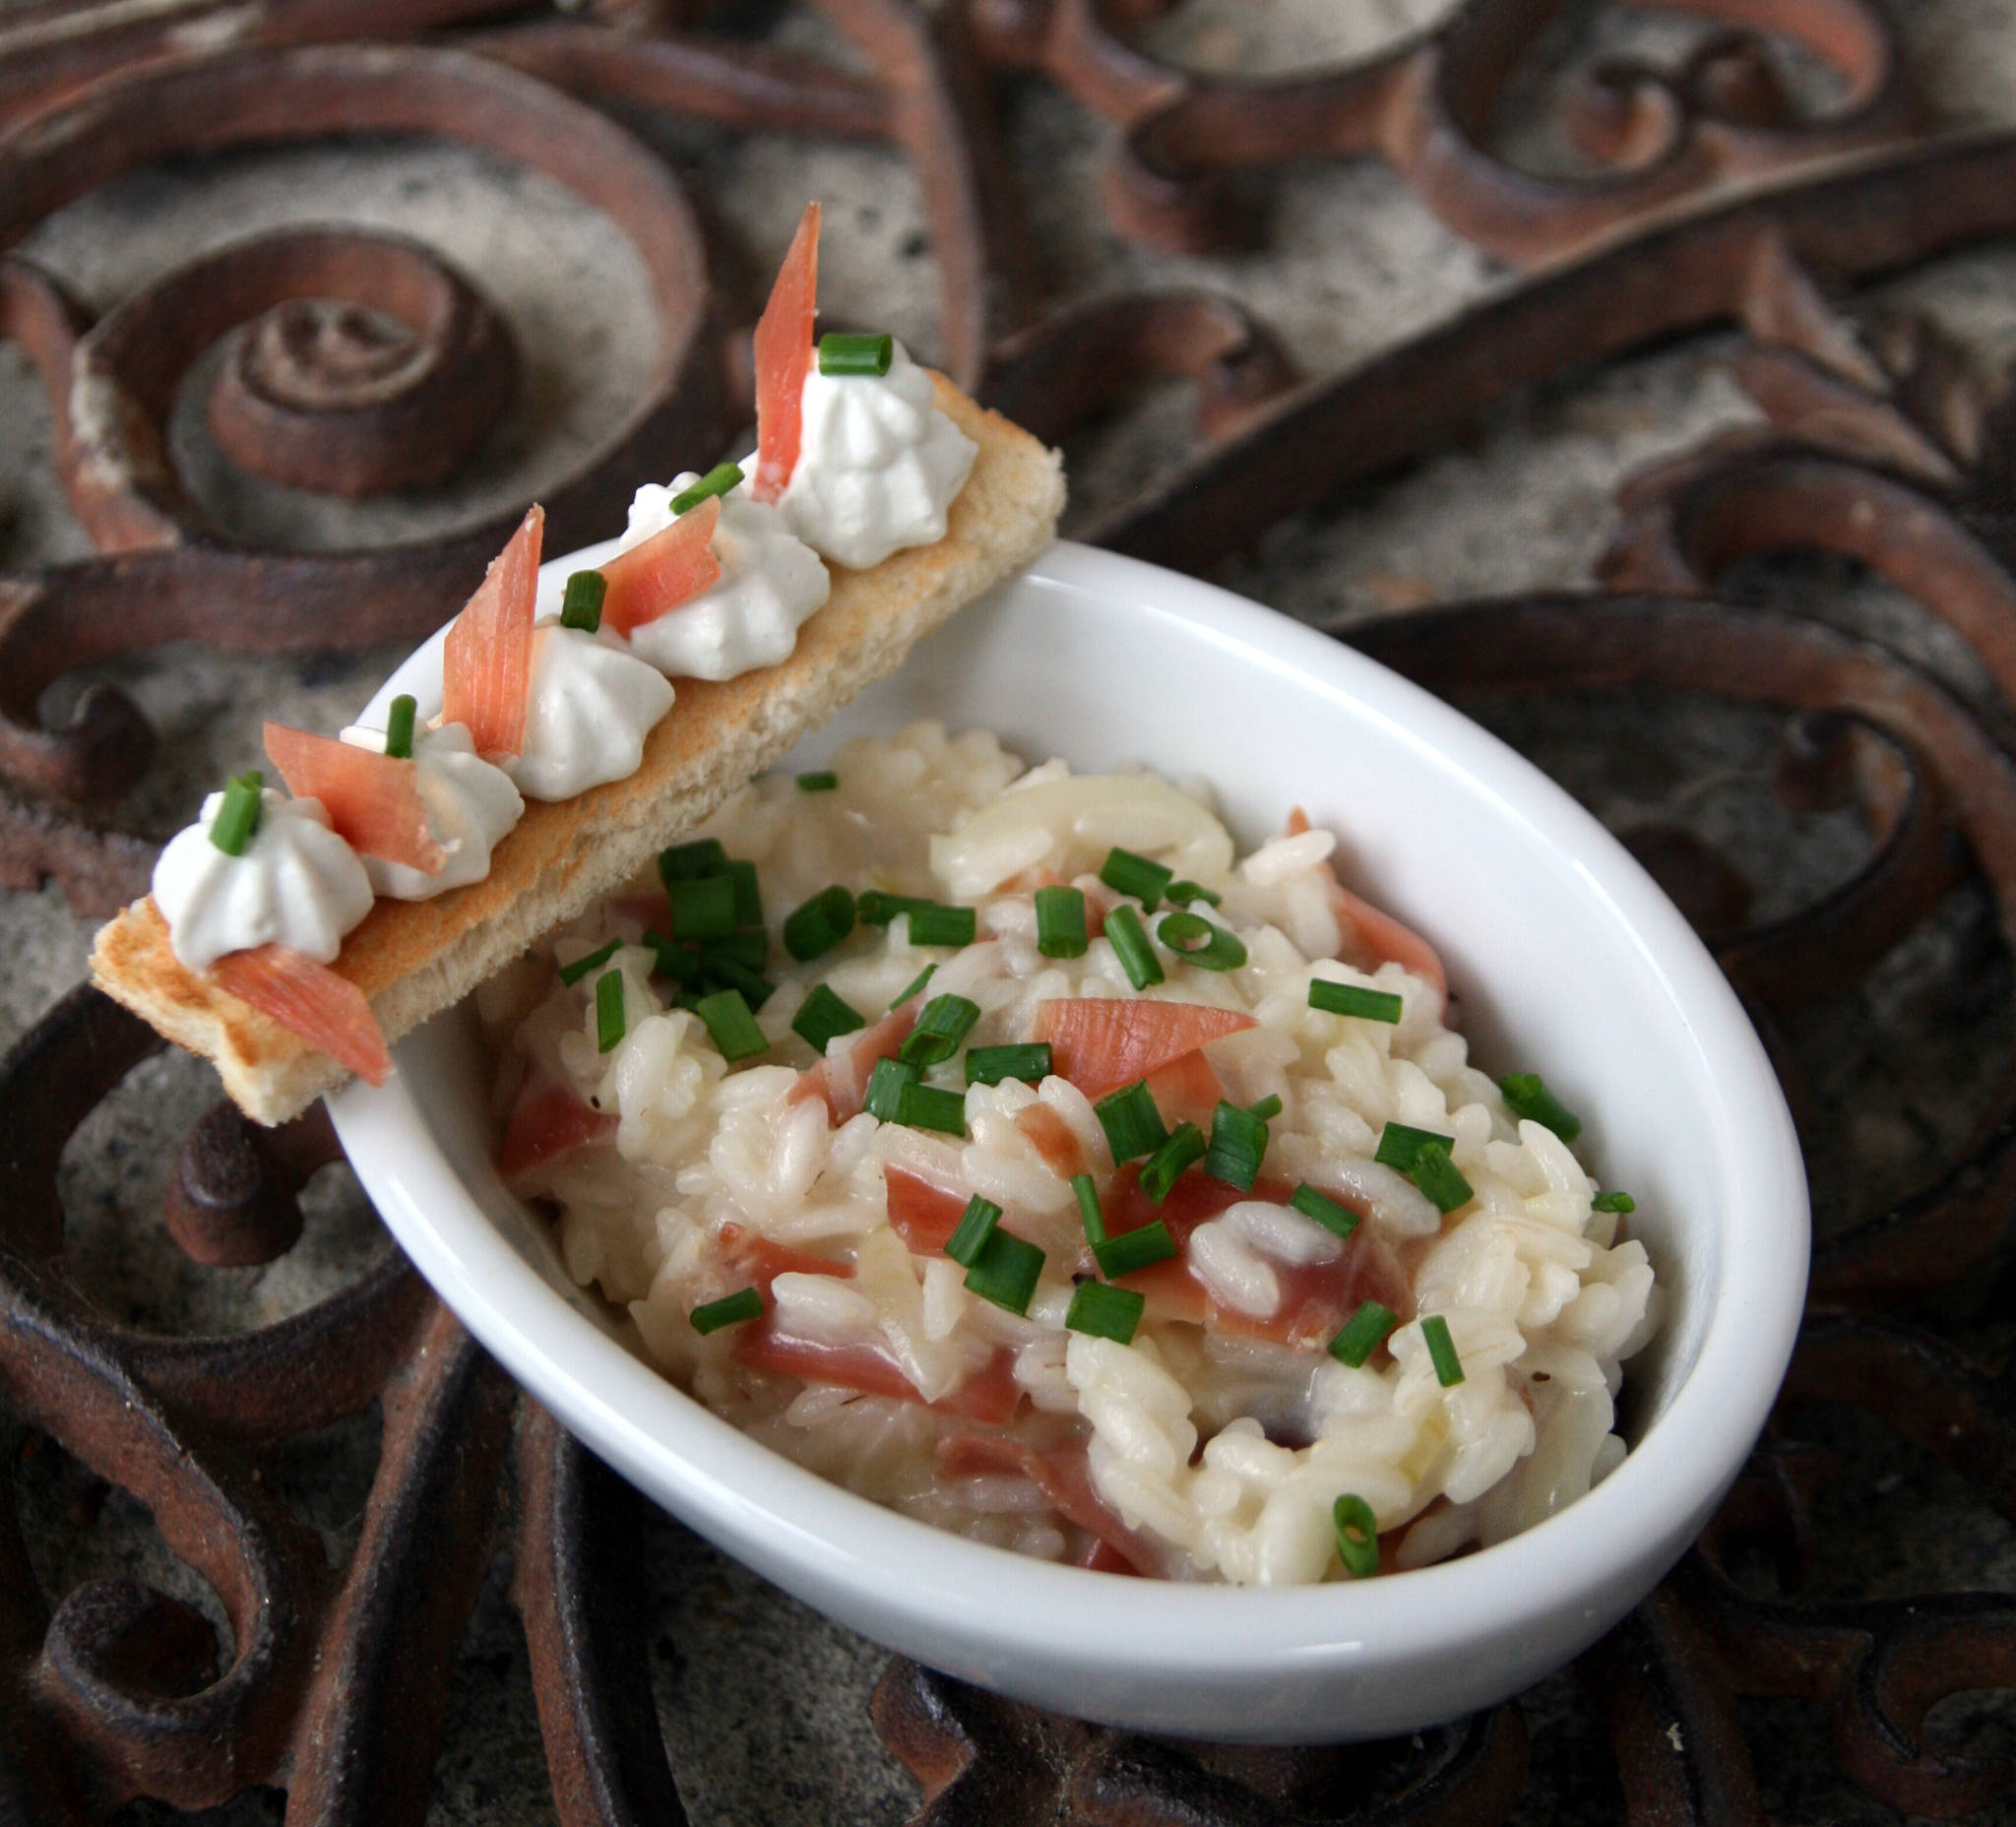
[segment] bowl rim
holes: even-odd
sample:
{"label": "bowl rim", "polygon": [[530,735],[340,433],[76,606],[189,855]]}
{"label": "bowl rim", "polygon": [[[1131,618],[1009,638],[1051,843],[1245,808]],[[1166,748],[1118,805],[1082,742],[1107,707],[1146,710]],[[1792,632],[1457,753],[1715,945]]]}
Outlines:
{"label": "bowl rim", "polygon": [[[1777,1395],[1801,1317],[1810,1235],[1802,1157],[1775,1071],[1727,979],[1677,911],[1616,840],[1537,767],[1442,701],[1331,637],[1214,586],[1124,556],[1059,540],[1002,590],[1052,589],[1113,597],[1382,725],[1484,791],[1558,852],[1628,935],[1644,967],[1665,983],[1698,1054],[1718,1064],[1708,1076],[1722,1157],[1720,1283],[1691,1366],[1640,1442],[1597,1488],[1532,1528],[1478,1553],[1380,1580],[1267,1589],[1125,1579],[1040,1561],[960,1537],[857,1496],[751,1439],[684,1393],[567,1302],[507,1240],[446,1160],[398,1070],[380,1089],[352,1084],[329,1100],[341,1140],[390,1229],[442,1298],[525,1387],[604,1457],[738,1556],[798,1589],[856,1596],[876,1613],[898,1612],[921,1634],[969,1646],[975,1666],[1035,1653],[1096,1672],[1145,1668],[1167,1679],[1323,1672],[1455,1651],[1579,1606],[1595,1630],[1617,1610],[1603,1596],[1629,1582],[1640,1596],[1677,1556],[1736,1475]],[[392,675],[363,715],[382,708],[439,644],[437,634]],[[613,547],[614,541],[547,562],[542,584]]]}

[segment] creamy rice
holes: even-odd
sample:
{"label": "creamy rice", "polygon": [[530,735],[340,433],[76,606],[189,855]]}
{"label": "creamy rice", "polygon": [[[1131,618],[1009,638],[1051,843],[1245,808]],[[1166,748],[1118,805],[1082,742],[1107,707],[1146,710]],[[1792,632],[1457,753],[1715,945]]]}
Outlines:
{"label": "creamy rice", "polygon": [[[1440,968],[1428,946],[1339,887],[1330,832],[1294,829],[1239,860],[1201,785],[1023,766],[989,734],[922,725],[843,748],[831,791],[776,777],[752,785],[703,831],[758,870],[774,989],[755,1016],[768,1050],[730,1066],[644,935],[667,930],[665,892],[655,880],[607,903],[483,990],[478,1005],[499,1052],[500,1161],[522,1194],[552,1203],[567,1270],[628,1314],[650,1358],[716,1412],[798,1462],[908,1514],[1024,1553],[1174,1577],[1276,1585],[1344,1577],[1332,1507],[1347,1492],[1371,1508],[1386,1569],[1416,1567],[1515,1533],[1582,1494],[1624,1456],[1613,1422],[1622,1364],[1653,1333],[1660,1303],[1651,1263],[1559,1134],[1513,1111],[1447,1023]],[[1243,1192],[1189,1166],[1159,1206],[1114,1160],[1096,1106],[1096,1046],[1071,1049],[1055,1006],[1086,997],[1189,1004],[1243,1024],[1155,1075],[1150,1088],[1167,1127],[1277,1098],[1257,1185]],[[1072,958],[1040,952],[1034,889],[1066,882],[1085,892],[1091,926],[1134,901],[1098,874],[1116,845],[1222,898],[1190,909],[1238,935],[1244,964],[1206,971],[1153,938],[1167,905],[1141,918],[1165,979],[1138,991],[1106,936]],[[921,1084],[963,1096],[965,1137],[880,1119],[858,1107],[873,1054],[894,1051],[918,1008],[940,995],[967,998],[979,1014],[953,1056],[922,1071]],[[1180,1254],[1116,1284],[1147,1296],[1131,1343],[1066,1328],[1076,1283],[1100,1277],[1071,1180],[1091,1173],[1112,1234],[1160,1217]],[[780,943],[788,913],[834,884],[977,910],[974,944],[915,945],[904,912],[800,964]],[[974,1195],[1001,1208],[1000,1229],[1043,1251],[1040,1279],[1024,1314],[979,1297],[942,1244]],[[1387,1124],[1435,1133],[1470,1195],[1445,1213],[1414,1174],[1375,1160]],[[966,1084],[966,1051],[1039,1037],[1055,1041],[1057,1071],[1038,1083]],[[817,1056],[791,1025],[820,983],[867,1019]],[[1400,1323],[1357,1368],[1325,1349],[1365,1299],[1394,1308]],[[1399,995],[1397,1024],[1312,1008],[1312,980]],[[688,1315],[752,1284],[764,1293],[761,1316],[701,1335]],[[1304,1185],[1360,1220],[1346,1239],[1286,1201]],[[597,984],[613,973],[621,988],[623,1038],[601,1050]],[[1462,1378],[1444,1385],[1422,1325],[1441,1318]],[[617,949],[568,985],[558,972],[614,941]]]}

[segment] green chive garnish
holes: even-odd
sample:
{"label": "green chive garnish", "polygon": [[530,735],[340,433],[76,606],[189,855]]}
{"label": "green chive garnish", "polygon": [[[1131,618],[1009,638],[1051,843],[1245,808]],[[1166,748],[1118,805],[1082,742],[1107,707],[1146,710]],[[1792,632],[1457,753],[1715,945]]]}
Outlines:
{"label": "green chive garnish", "polygon": [[1508,1107],[1519,1117],[1540,1122],[1566,1142],[1572,1143],[1583,1128],[1581,1120],[1565,1108],[1538,1074],[1509,1074],[1500,1079],[1500,1090]]}
{"label": "green chive garnish", "polygon": [[965,1278],[965,1286],[976,1294],[1018,1315],[1025,1314],[1038,1285],[1044,1260],[1044,1252],[1037,1246],[998,1228],[993,1230]]}
{"label": "green chive garnish", "polygon": [[944,1254],[968,1269],[974,1266],[1002,1217],[1003,1208],[976,1194],[970,1201],[958,1224],[944,1246]]}
{"label": "green chive garnish", "polygon": [[1357,1308],[1329,1345],[1329,1354],[1352,1368],[1361,1367],[1389,1335],[1398,1321],[1397,1313],[1377,1301],[1364,1300]]}
{"label": "green chive garnish", "polygon": [[806,901],[787,917],[783,930],[785,947],[792,958],[801,962],[816,959],[840,944],[854,930],[855,907],[853,896],[843,886],[835,884]]}
{"label": "green chive garnish", "polygon": [[880,890],[867,890],[857,897],[857,915],[864,924],[887,925],[900,914],[934,905],[924,898],[895,895]]}
{"label": "green chive garnish", "polygon": [[1221,1100],[1214,1112],[1209,1148],[1204,1164],[1205,1173],[1242,1191],[1251,1191],[1257,1179],[1268,1141],[1267,1120]]}
{"label": "green chive garnish", "polygon": [[1447,1389],[1465,1382],[1465,1374],[1445,1317],[1437,1313],[1420,1319],[1420,1331],[1439,1384]]}
{"label": "green chive garnish", "polygon": [[769,1044],[757,1024],[741,990],[730,988],[718,991],[699,999],[695,1011],[706,1026],[724,1059],[731,1063],[765,1052]]}
{"label": "green chive garnish", "polygon": [[648,932],[644,941],[652,947],[656,955],[658,972],[690,989],[698,989],[702,983],[702,966],[697,953],[657,932]]}
{"label": "green chive garnish", "polygon": [[1185,1169],[1204,1158],[1207,1152],[1206,1139],[1195,1123],[1183,1120],[1146,1162],[1140,1171],[1139,1184],[1153,1203],[1162,1203]]}
{"label": "green chive garnish", "polygon": [[753,863],[743,860],[732,860],[727,864],[726,875],[732,887],[736,923],[744,928],[762,925],[763,914],[757,871]]}
{"label": "green chive garnish", "polygon": [[1333,1506],[1333,1525],[1341,1559],[1354,1578],[1371,1577],[1379,1572],[1380,1554],[1374,1513],[1361,1497],[1348,1492],[1338,1496]]}
{"label": "green chive garnish", "polygon": [[1452,1162],[1447,1146],[1436,1144],[1422,1148],[1409,1173],[1415,1183],[1445,1215],[1461,1208],[1474,1197],[1474,1188]]}
{"label": "green chive garnish", "polygon": [[904,1126],[924,1129],[961,1137],[967,1134],[963,1094],[911,1082],[899,1094],[897,1121]]}
{"label": "green chive garnish", "polygon": [[712,990],[732,990],[739,994],[752,1011],[762,1008],[774,993],[776,987],[757,973],[748,969],[725,952],[714,953],[711,948],[702,947],[702,987]]}
{"label": "green chive garnish", "polygon": [[865,1017],[855,1010],[823,981],[812,990],[792,1021],[792,1028],[817,1053],[824,1054],[830,1041],[840,1036],[858,1031],[866,1026]]}
{"label": "green chive garnish", "polygon": [[706,839],[668,848],[660,853],[658,863],[660,876],[668,888],[674,882],[695,880],[724,875],[727,872],[728,860],[720,840]]}
{"label": "green chive garnish", "polygon": [[1360,1222],[1360,1216],[1303,1181],[1295,1189],[1289,1203],[1294,1210],[1311,1219],[1342,1239],[1348,1239]]}
{"label": "green chive garnish", "polygon": [[612,938],[602,946],[568,965],[561,967],[558,974],[562,983],[571,986],[611,959],[618,948],[620,941]]}
{"label": "green chive garnish", "polygon": [[1068,1330],[1113,1340],[1123,1345],[1131,1344],[1145,1311],[1145,1295],[1099,1282],[1084,1282],[1076,1287],[1064,1321]]}
{"label": "green chive garnish", "polygon": [[745,927],[723,937],[700,943],[697,955],[704,969],[717,969],[730,962],[745,971],[756,972],[765,968],[768,961],[769,940],[767,932],[762,927]]}
{"label": "green chive garnish", "polygon": [[799,773],[795,778],[798,790],[805,792],[823,792],[837,789],[840,784],[837,772],[828,770]]}
{"label": "green chive garnish", "polygon": [[1244,967],[1249,955],[1242,942],[1228,929],[1191,913],[1174,913],[1165,916],[1158,924],[1157,935],[1164,945],[1189,964],[1216,972],[1225,972]]}
{"label": "green chive garnish", "polygon": [[605,1053],[612,1051],[625,1037],[627,1024],[624,985],[621,971],[609,971],[598,979],[596,987],[596,1012],[598,1052]]}
{"label": "green chive garnish", "polygon": [[900,1046],[899,1057],[923,1069],[949,1059],[958,1049],[965,1037],[979,1018],[978,1006],[964,996],[950,994],[933,997],[920,1012],[912,1031]]}
{"label": "green chive garnish", "polygon": [[225,788],[221,805],[210,828],[210,839],[219,850],[231,856],[243,855],[261,821],[263,806],[263,774],[256,769],[231,778]]}
{"label": "green chive garnish", "polygon": [[560,620],[563,626],[591,634],[598,632],[607,589],[607,579],[598,570],[581,570],[568,575],[564,588]]}
{"label": "green chive garnish", "polygon": [[1410,1170],[1423,1148],[1435,1145],[1447,1151],[1454,1141],[1452,1137],[1390,1121],[1383,1128],[1373,1158],[1379,1163],[1403,1172]]}
{"label": "green chive garnish", "polygon": [[385,748],[386,756],[397,759],[412,758],[416,716],[416,700],[411,694],[402,694],[393,700],[389,710]]}
{"label": "green chive garnish", "polygon": [[1091,1173],[1081,1173],[1072,1177],[1071,1184],[1081,1214],[1085,1234],[1089,1242],[1095,1245],[1105,1242],[1107,1235],[1096,1182]]}
{"label": "green chive garnish", "polygon": [[667,885],[672,932],[676,939],[704,940],[724,938],[734,933],[738,927],[733,881],[724,874],[703,878],[671,881]]}
{"label": "green chive garnish", "polygon": [[901,1097],[904,1091],[916,1085],[920,1077],[919,1068],[890,1057],[875,1062],[864,1099],[864,1109],[883,1123],[900,1121]]}
{"label": "green chive garnish", "polygon": [[1597,1194],[1592,1202],[1592,1210],[1597,1212],[1629,1214],[1635,1211],[1635,1201],[1630,1194],[1620,1191],[1608,1191]]}
{"label": "green chive garnish", "polygon": [[1144,1079],[1105,1096],[1093,1108],[1105,1134],[1116,1164],[1154,1154],[1169,1137]]}
{"label": "green chive garnish", "polygon": [[1138,916],[1130,907],[1121,906],[1112,910],[1105,917],[1104,932],[1133,987],[1142,990],[1165,979],[1163,969],[1154,954]]}
{"label": "green chive garnish", "polygon": [[961,947],[974,943],[976,931],[976,911],[970,907],[946,907],[925,903],[909,909],[909,941],[915,946]]}
{"label": "green chive garnish", "polygon": [[743,478],[743,472],[737,464],[725,462],[716,466],[695,484],[671,498],[670,508],[674,516],[682,516],[711,496],[724,495],[739,485]]}
{"label": "green chive garnish", "polygon": [[1165,893],[1166,898],[1173,905],[1184,908],[1199,900],[1214,908],[1222,905],[1222,896],[1188,879],[1170,882]]}
{"label": "green chive garnish", "polygon": [[996,1085],[1006,1080],[1015,1080],[1038,1085],[1052,1072],[1052,1054],[1049,1042],[1034,1042],[969,1048],[966,1058],[966,1080],[969,1086],[976,1084]]}
{"label": "green chive garnish", "polygon": [[1117,892],[1139,899],[1144,911],[1153,913],[1172,881],[1172,871],[1137,853],[1115,847],[1101,867],[1100,879]]}
{"label": "green chive garnish", "polygon": [[890,1005],[892,1011],[922,992],[937,968],[935,964],[926,966]]}
{"label": "green chive garnish", "polygon": [[1403,1019],[1404,999],[1399,993],[1372,990],[1364,987],[1316,978],[1310,981],[1308,996],[1308,1006],[1328,1013],[1396,1025]]}
{"label": "green chive garnish", "polygon": [[1103,1275],[1111,1281],[1176,1256],[1178,1248],[1164,1220],[1156,1219],[1150,1224],[1093,1245],[1094,1253]]}
{"label": "green chive garnish", "polygon": [[759,1317],[764,1309],[762,1295],[756,1288],[748,1287],[728,1295],[694,1308],[689,1315],[689,1321],[696,1332],[706,1335],[728,1326]]}
{"label": "green chive garnish", "polygon": [[888,334],[857,334],[831,332],[820,337],[818,347],[818,364],[821,375],[837,377],[877,377],[888,374],[893,358],[893,337]]}
{"label": "green chive garnish", "polygon": [[1042,956],[1053,958],[1082,957],[1088,949],[1085,898],[1082,891],[1074,887],[1053,885],[1040,888],[1033,895],[1038,928],[1038,949]]}
{"label": "green chive garnish", "polygon": [[1284,1107],[1283,1101],[1279,1095],[1271,1095],[1248,1107],[1249,1114],[1264,1122],[1270,1121],[1281,1114]]}

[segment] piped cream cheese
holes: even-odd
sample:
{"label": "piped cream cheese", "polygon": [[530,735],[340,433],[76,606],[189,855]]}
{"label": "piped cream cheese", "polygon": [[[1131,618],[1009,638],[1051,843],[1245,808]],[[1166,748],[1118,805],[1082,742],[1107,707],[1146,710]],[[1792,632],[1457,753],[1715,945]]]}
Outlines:
{"label": "piped cream cheese", "polygon": [[[796,536],[779,508],[753,500],[745,483],[722,496],[721,516],[712,542],[723,571],[720,580],[700,596],[629,633],[630,650],[667,675],[720,681],[781,662],[793,651],[799,626],[827,600],[831,580],[817,553]],[[666,485],[648,484],[636,491],[621,547],[628,550],[673,524],[672,499],[701,479],[689,471]],[[741,467],[753,474],[754,458]]]}
{"label": "piped cream cheese", "polygon": [[629,652],[619,636],[606,632],[594,635],[562,626],[556,617],[542,619],[536,630],[523,751],[501,764],[524,796],[546,801],[565,800],[595,786],[626,778],[641,766],[645,737],[672,705],[672,684],[655,667]]}
{"label": "piped cream cheese", "polygon": [[[493,848],[523,816],[524,800],[507,773],[476,755],[469,728],[456,724],[415,731],[412,754],[419,793],[427,814],[429,834],[446,855],[442,870],[432,875],[408,865],[365,854],[360,858],[374,892],[383,897],[417,901],[483,879],[489,872]],[[344,742],[381,755],[385,751],[386,731],[354,724],[341,731]]]}
{"label": "piped cream cheese", "polygon": [[890,369],[882,376],[827,376],[813,364],[802,385],[800,452],[779,505],[798,537],[827,559],[857,569],[875,566],[897,549],[935,542],[946,535],[948,508],[967,480],[978,449],[936,405],[929,373],[914,363],[900,342],[894,345]]}
{"label": "piped cream cheese", "polygon": [[346,842],[330,828],[326,810],[317,798],[291,799],[269,788],[262,793],[260,824],[240,854],[227,854],[211,840],[211,829],[225,799],[221,792],[207,796],[198,821],[169,840],[155,867],[151,894],[168,926],[174,956],[189,970],[205,970],[225,954],[273,943],[326,964],[338,958],[344,936],[369,913],[374,893],[363,863]]}

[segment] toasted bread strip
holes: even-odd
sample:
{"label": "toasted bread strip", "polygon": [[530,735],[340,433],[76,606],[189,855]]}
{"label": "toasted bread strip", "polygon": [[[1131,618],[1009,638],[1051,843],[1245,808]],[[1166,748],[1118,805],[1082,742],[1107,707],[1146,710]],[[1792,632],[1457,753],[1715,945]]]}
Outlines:
{"label": "toasted bread strip", "polygon": [[[802,627],[793,653],[784,663],[720,683],[679,678],[675,708],[651,731],[638,772],[561,802],[528,802],[524,819],[498,846],[485,880],[418,903],[382,899],[346,939],[334,969],[362,988],[389,1042],[455,1002],[545,934],[620,885],[873,681],[896,669],[914,642],[960,607],[1033,559],[1051,538],[1064,496],[1060,459],[1027,434],[935,376],[939,405],[980,448],[970,478],[950,510],[948,536],[933,545],[901,551],[866,572],[832,567],[832,596]],[[175,959],[164,920],[150,896],[135,903],[99,931],[93,955],[94,980],[168,1039],[215,1061],[229,1097],[251,1117],[269,1125],[288,1120],[346,1076],[336,1062]]]}

